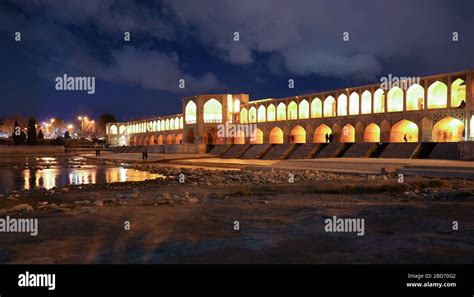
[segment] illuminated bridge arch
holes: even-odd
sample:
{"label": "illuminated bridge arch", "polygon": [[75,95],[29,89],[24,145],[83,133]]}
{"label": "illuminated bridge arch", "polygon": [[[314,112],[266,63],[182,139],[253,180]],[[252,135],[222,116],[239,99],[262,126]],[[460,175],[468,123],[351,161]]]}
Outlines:
{"label": "illuminated bridge arch", "polygon": [[361,105],[361,113],[364,114],[368,114],[372,113],[372,95],[369,90],[365,90],[362,94]]}
{"label": "illuminated bridge arch", "polygon": [[347,124],[342,128],[341,133],[340,141],[343,143],[351,143],[355,142],[355,128],[351,124]]}
{"label": "illuminated bridge arch", "polygon": [[405,138],[407,142],[418,142],[418,126],[414,123],[408,120],[404,119],[392,125],[392,127],[390,133],[390,142],[405,142]]}
{"label": "illuminated bridge arch", "polygon": [[391,88],[387,95],[387,111],[390,112],[396,112],[403,111],[403,91],[401,88],[397,87],[392,87],[394,88]]}
{"label": "illuminated bridge arch", "polygon": [[250,143],[253,144],[263,144],[263,138],[264,136],[262,130],[261,130],[258,128],[254,130],[250,136]]}
{"label": "illuminated bridge arch", "polygon": [[465,103],[466,97],[466,88],[465,81],[461,79],[457,78],[451,85],[451,107],[459,107],[459,105],[464,101]]}
{"label": "illuminated bridge arch", "polygon": [[302,127],[299,125],[297,125],[291,130],[290,135],[290,143],[306,143],[306,130]]}
{"label": "illuminated bridge arch", "polygon": [[[191,124],[196,123],[196,112],[197,108],[195,102],[191,100],[186,104],[185,111],[185,120],[187,124]],[[161,126],[163,126],[162,124]],[[161,129],[163,129],[162,127]]]}
{"label": "illuminated bridge arch", "polygon": [[329,96],[325,99],[324,104],[324,117],[332,117],[336,116],[336,101],[334,97],[330,96]]}
{"label": "illuminated bridge arch", "polygon": [[298,118],[301,119],[307,119],[309,118],[309,114],[310,110],[308,101],[304,99],[299,103],[298,112]]}
{"label": "illuminated bridge arch", "polygon": [[267,108],[267,121],[275,121],[276,119],[276,109],[274,104],[270,104]]}
{"label": "illuminated bridge arch", "polygon": [[311,118],[321,118],[323,113],[322,110],[322,101],[318,98],[314,98],[312,102],[311,103]]}
{"label": "illuminated bridge arch", "polygon": [[347,116],[348,112],[347,111],[347,104],[348,106],[347,100],[347,96],[344,94],[340,94],[342,95],[339,95],[337,103],[337,115],[340,116]]}
{"label": "illuminated bridge arch", "polygon": [[377,124],[373,123],[371,123],[365,128],[364,135],[364,142],[380,142],[380,128]]}
{"label": "illuminated bridge arch", "polygon": [[331,128],[328,126],[324,124],[321,124],[315,129],[313,138],[313,142],[316,143],[325,143],[326,141],[326,134],[329,136],[332,132]]}
{"label": "illuminated bridge arch", "polygon": [[406,97],[406,110],[409,111],[423,110],[424,108],[424,89],[421,85],[415,84],[414,84],[407,90]]}
{"label": "illuminated bridge arch", "polygon": [[282,102],[278,104],[277,109],[277,121],[287,120],[286,119],[286,105]]}
{"label": "illuminated bridge arch", "polygon": [[293,101],[289,103],[287,110],[288,116],[287,114],[287,119],[290,120],[294,120],[298,119],[298,111],[297,104]]}
{"label": "illuminated bridge arch", "polygon": [[204,122],[207,123],[221,123],[222,121],[222,106],[220,102],[213,98],[211,98],[205,103],[203,108],[204,110]]}
{"label": "illuminated bridge arch", "polygon": [[428,99],[427,97],[428,103],[427,102],[428,109],[446,108],[447,106],[447,86],[443,82],[437,81],[435,82],[429,86],[428,91]]}
{"label": "illuminated bridge arch", "polygon": [[457,142],[462,141],[464,130],[464,124],[459,120],[452,117],[446,117],[439,121],[433,126],[432,135],[432,142]]}
{"label": "illuminated bridge arch", "polygon": [[257,121],[260,123],[262,122],[266,122],[266,110],[264,105],[260,105],[258,109]]}
{"label": "illuminated bridge arch", "polygon": [[284,136],[283,131],[282,129],[278,127],[274,127],[270,132],[269,137],[269,143],[272,144],[283,144],[284,142]]}

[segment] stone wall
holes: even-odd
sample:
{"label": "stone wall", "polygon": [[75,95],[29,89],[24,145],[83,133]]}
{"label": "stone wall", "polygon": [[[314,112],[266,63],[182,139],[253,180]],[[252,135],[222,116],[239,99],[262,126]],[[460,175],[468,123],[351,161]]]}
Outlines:
{"label": "stone wall", "polygon": [[474,142],[469,141],[467,142],[461,142],[458,144],[458,148],[460,152],[461,160],[472,161],[474,160]]}
{"label": "stone wall", "polygon": [[64,146],[44,146],[40,145],[30,146],[26,146],[20,145],[22,146],[8,145],[0,145],[0,155],[34,155],[41,154],[62,153],[66,152]]}

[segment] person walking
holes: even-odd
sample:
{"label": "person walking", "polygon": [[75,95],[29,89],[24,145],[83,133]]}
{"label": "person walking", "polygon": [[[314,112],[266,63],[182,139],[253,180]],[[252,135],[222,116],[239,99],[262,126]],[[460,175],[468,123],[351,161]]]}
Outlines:
{"label": "person walking", "polygon": [[405,133],[403,139],[406,144],[408,141],[407,136]]}
{"label": "person walking", "polygon": [[327,133],[326,132],[325,137],[326,143],[329,143],[329,134]]}

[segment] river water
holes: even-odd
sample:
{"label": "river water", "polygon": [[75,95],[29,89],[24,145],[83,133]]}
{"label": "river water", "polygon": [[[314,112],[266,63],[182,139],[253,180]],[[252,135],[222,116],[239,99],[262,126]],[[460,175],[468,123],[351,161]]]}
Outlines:
{"label": "river water", "polygon": [[144,171],[128,168],[126,164],[116,165],[91,165],[86,163],[84,158],[80,157],[0,157],[0,193],[7,194],[14,190],[31,189],[36,187],[48,189],[61,186],[87,184],[120,182],[133,181],[141,181],[163,177],[159,174],[154,174]]}

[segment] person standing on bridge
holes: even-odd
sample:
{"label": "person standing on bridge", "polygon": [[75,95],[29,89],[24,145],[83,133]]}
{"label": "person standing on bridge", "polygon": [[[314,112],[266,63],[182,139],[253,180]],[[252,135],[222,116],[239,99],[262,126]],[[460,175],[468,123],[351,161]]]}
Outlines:
{"label": "person standing on bridge", "polygon": [[405,133],[403,139],[406,144],[408,141],[407,136]]}

